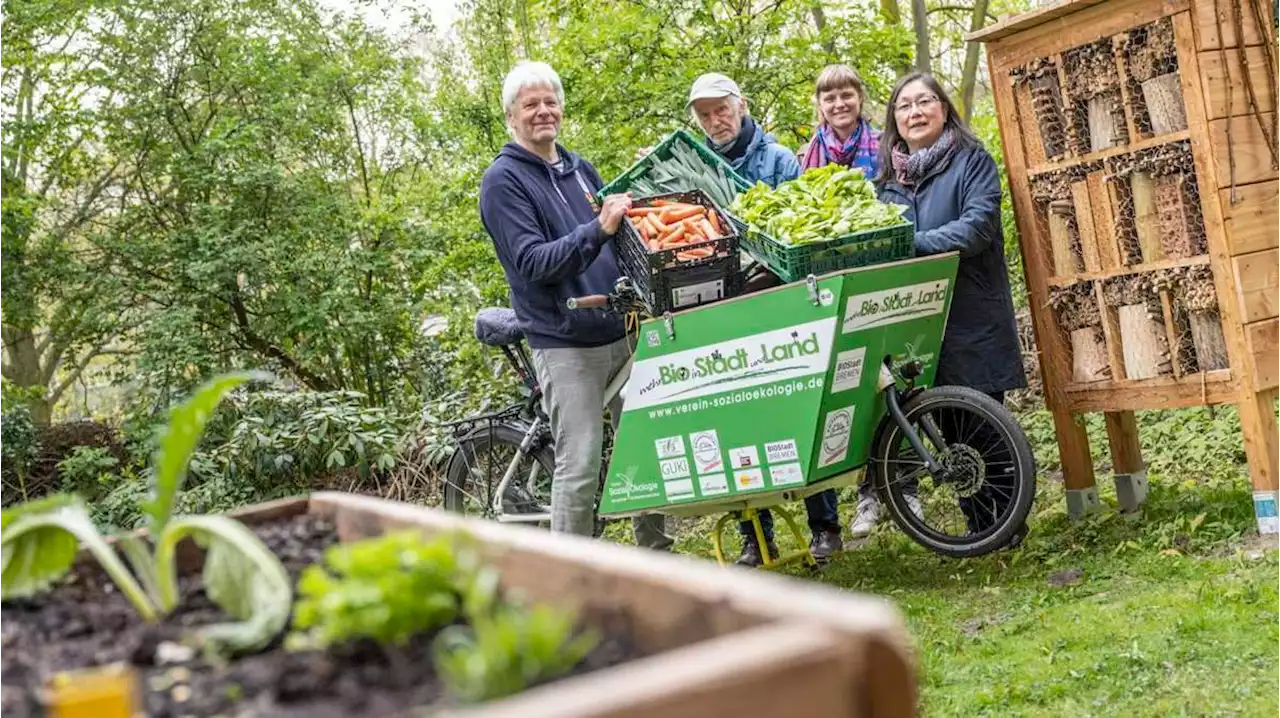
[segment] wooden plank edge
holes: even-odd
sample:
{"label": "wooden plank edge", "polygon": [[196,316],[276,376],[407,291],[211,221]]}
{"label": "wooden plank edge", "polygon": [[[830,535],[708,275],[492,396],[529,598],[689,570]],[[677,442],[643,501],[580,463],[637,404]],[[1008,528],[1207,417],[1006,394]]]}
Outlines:
{"label": "wooden plank edge", "polygon": [[524,692],[515,697],[466,710],[445,713],[460,718],[639,718],[658,715],[668,718],[699,718],[712,715],[811,715],[852,716],[856,714],[849,690],[849,657],[847,647],[839,645],[832,634],[817,626],[800,623],[780,623],[755,628]]}
{"label": "wooden plank edge", "polygon": [[[880,636],[908,652],[913,649],[900,612],[892,603],[881,598],[852,593],[756,571],[719,567],[705,560],[608,543],[590,538],[467,518],[421,506],[400,503],[369,496],[326,491],[313,493],[310,501],[318,514],[333,516],[342,540],[368,535],[377,535],[390,528],[416,528],[430,535],[467,535],[489,554],[509,564],[515,563],[568,566],[581,580],[633,581],[635,592],[644,587],[686,596],[689,600],[726,609],[766,621],[802,619],[825,624],[850,636]],[[581,594],[579,585],[565,585],[565,595]]]}
{"label": "wooden plank edge", "polygon": [[1057,2],[1003,19],[978,31],[971,32],[965,35],[965,42],[991,42],[1067,16],[1073,13],[1107,1],[1105,0],[1059,0]]}

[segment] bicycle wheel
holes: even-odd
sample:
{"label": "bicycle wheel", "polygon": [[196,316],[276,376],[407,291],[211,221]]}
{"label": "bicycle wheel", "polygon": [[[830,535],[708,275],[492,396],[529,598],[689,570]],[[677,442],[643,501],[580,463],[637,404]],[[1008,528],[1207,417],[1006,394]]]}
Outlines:
{"label": "bicycle wheel", "polygon": [[[952,557],[971,557],[989,553],[1011,544],[1028,516],[1035,493],[1035,463],[1030,444],[1015,418],[1003,405],[979,391],[959,386],[943,386],[922,391],[903,405],[903,414],[934,458],[950,472],[942,482],[933,477],[908,442],[900,427],[887,415],[869,463],[881,501],[902,531],[929,550]],[[945,447],[934,444],[925,428],[930,422]]]}
{"label": "bicycle wheel", "polygon": [[[491,519],[495,518],[492,499],[504,475],[517,455],[525,434],[522,427],[500,424],[492,427],[483,427],[459,440],[459,445],[448,465],[444,490],[444,508],[451,512]],[[508,514],[525,514],[549,512],[551,487],[555,463],[553,448],[545,444],[522,457],[502,499],[503,511]]]}

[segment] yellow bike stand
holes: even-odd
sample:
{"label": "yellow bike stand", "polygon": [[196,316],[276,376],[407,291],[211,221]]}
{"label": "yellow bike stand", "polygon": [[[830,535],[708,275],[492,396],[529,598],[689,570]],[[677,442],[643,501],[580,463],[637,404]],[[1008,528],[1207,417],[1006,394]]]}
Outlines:
{"label": "yellow bike stand", "polygon": [[804,538],[791,512],[779,505],[768,508],[771,512],[780,515],[793,535],[798,545],[805,548],[775,558],[770,555],[759,516],[759,510],[755,508],[748,508],[739,512],[727,513],[718,520],[715,526],[712,539],[715,552],[718,563],[723,566],[729,563],[724,556],[722,535],[725,525],[731,522],[748,521],[752,524],[764,563],[759,568],[772,570],[791,563],[802,562],[813,568],[817,567],[816,560],[808,549],[808,543]]}

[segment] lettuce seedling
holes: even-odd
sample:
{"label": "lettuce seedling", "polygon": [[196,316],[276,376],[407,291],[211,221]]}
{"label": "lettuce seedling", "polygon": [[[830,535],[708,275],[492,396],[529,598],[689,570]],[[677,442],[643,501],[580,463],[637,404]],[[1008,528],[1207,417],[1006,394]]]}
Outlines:
{"label": "lettuce seedling", "polygon": [[142,505],[154,550],[138,537],[119,536],[120,549],[129,563],[128,568],[94,526],[82,501],[73,495],[57,495],[0,511],[0,598],[6,600],[38,594],[66,574],[74,564],[80,545],[89,551],[145,620],[153,621],[175,610],[179,601],[176,550],[180,540],[190,537],[206,551],[202,578],[207,595],[238,622],[203,627],[197,635],[206,645],[240,651],[261,649],[283,630],[288,620],[292,596],[288,575],[278,558],[245,525],[224,516],[173,516],[173,507],[185,479],[188,463],[216,406],[228,392],[246,381],[271,378],[261,373],[239,373],[216,378],[197,391],[191,399],[174,409],[164,429],[153,462],[151,498]]}
{"label": "lettuce seedling", "polygon": [[540,604],[529,608],[504,605],[487,614],[471,615],[471,627],[455,626],[444,631],[436,641],[435,660],[437,670],[451,693],[464,702],[474,703],[493,700],[518,693],[529,687],[564,674],[576,667],[598,643],[598,637],[592,632],[578,633],[575,629],[575,616],[571,613]]}
{"label": "lettuce seedling", "polygon": [[415,531],[392,532],[376,538],[336,545],[326,550],[324,563],[306,567],[299,580],[293,623],[295,631],[288,640],[291,649],[322,648],[360,638],[371,638],[385,645],[404,645],[412,636],[448,625],[468,609],[489,610],[497,591],[497,574],[480,568],[472,553],[458,550],[456,543],[448,539],[427,540]]}

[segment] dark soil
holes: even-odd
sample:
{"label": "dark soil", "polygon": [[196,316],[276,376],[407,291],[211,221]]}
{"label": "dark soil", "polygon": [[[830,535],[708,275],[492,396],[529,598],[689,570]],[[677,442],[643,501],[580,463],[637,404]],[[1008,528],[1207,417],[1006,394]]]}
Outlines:
{"label": "dark soil", "polygon": [[[3,613],[3,690],[0,713],[17,718],[46,715],[41,696],[43,684],[56,672],[122,661],[133,663],[143,684],[146,714],[151,718],[184,718],[190,716],[251,716],[371,718],[398,715],[414,707],[448,704],[448,699],[431,663],[431,635],[421,635],[402,648],[391,649],[363,641],[324,651],[285,652],[280,640],[263,652],[215,664],[197,655],[173,655],[183,633],[191,627],[227,620],[203,592],[197,575],[180,579],[181,601],[178,610],[161,623],[147,626],[105,576],[95,568],[83,570],[52,592],[33,600],[5,603]],[[303,517],[261,525],[254,530],[281,559],[294,580],[305,566],[319,561],[325,548],[337,541],[332,525],[322,519]],[[597,647],[570,675],[577,675],[642,657],[633,640],[630,622],[619,616],[594,615],[587,621],[605,637]]]}

